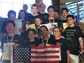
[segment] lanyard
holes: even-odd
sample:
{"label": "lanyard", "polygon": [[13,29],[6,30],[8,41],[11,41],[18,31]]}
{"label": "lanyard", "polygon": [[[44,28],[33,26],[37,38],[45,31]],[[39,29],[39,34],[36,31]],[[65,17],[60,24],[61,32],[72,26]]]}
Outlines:
{"label": "lanyard", "polygon": [[48,42],[48,37],[45,45],[43,40],[42,38],[42,42],[45,46]]}
{"label": "lanyard", "polygon": [[[12,43],[14,36],[14,34],[13,34],[11,39],[11,43]],[[7,34],[7,41],[9,44],[8,36]]]}
{"label": "lanyard", "polygon": [[48,17],[50,24],[51,22],[51,25],[52,27],[55,20],[55,18],[54,18],[52,23],[51,21]]}

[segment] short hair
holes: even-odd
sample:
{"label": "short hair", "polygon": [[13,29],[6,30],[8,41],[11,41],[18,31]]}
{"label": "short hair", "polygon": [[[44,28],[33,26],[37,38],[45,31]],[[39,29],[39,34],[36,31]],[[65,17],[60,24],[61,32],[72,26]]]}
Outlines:
{"label": "short hair", "polygon": [[34,3],[31,8],[32,10],[33,8],[32,7],[35,6],[36,6],[38,10],[38,6],[35,4]]}
{"label": "short hair", "polygon": [[35,29],[31,29],[31,28],[27,30],[26,33],[28,36],[29,34],[30,33],[28,32],[33,31],[35,35],[36,33]]}
{"label": "short hair", "polygon": [[61,33],[63,31],[59,28],[61,27],[56,27],[52,30],[54,31],[55,28],[58,28]]}
{"label": "short hair", "polygon": [[[23,10],[20,10],[18,15],[18,19],[21,19],[20,14],[22,11],[25,13],[25,11]],[[25,14],[25,15],[26,15],[27,14]]]}
{"label": "short hair", "polygon": [[66,18],[72,17],[72,19],[75,19],[73,15],[68,15]]}
{"label": "short hair", "polygon": [[41,20],[43,19],[38,15],[34,17],[36,18],[34,19],[39,18]]}
{"label": "short hair", "polygon": [[39,8],[40,7],[42,6],[40,5],[44,5],[46,8],[46,6],[44,3],[40,4]]}
{"label": "short hair", "polygon": [[13,10],[9,10],[7,15],[9,19],[10,17],[10,13],[14,13],[14,14],[16,18],[16,12]]}
{"label": "short hair", "polygon": [[68,9],[66,8],[62,8],[61,13],[62,15],[62,11],[65,10],[66,10],[68,14]]}
{"label": "short hair", "polygon": [[[43,27],[45,27],[48,32],[48,28],[45,26],[40,26],[40,29]],[[42,30],[40,30],[40,31],[41,31]]]}
{"label": "short hair", "polygon": [[57,14],[60,15],[59,11],[57,10],[54,11],[59,13]]}
{"label": "short hair", "polygon": [[48,9],[53,8],[54,12],[55,10],[54,6],[49,6],[47,9],[48,13],[49,11],[50,10]]}
{"label": "short hair", "polygon": [[28,7],[28,5],[26,4],[23,4],[23,8],[25,5]]}
{"label": "short hair", "polygon": [[15,24],[14,21],[10,20],[9,19],[6,23],[6,27],[8,23],[12,23],[14,26],[15,28]]}

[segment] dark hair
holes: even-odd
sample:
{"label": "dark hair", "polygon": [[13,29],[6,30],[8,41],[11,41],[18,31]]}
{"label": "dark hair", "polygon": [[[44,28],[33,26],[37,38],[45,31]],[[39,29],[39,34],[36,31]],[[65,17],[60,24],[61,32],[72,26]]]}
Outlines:
{"label": "dark hair", "polygon": [[54,11],[59,13],[57,14],[60,15],[59,11],[57,10]]}
{"label": "dark hair", "polygon": [[68,15],[66,18],[72,17],[72,19],[75,19],[73,15]]}
{"label": "dark hair", "polygon": [[59,28],[61,27],[56,27],[52,30],[54,31],[55,28],[58,28],[61,33],[63,31]]}
{"label": "dark hair", "polygon": [[[25,11],[23,10],[20,10],[18,15],[18,19],[21,19],[20,14],[22,11],[25,13]],[[27,14],[25,14],[25,15],[26,15]],[[24,17],[24,19],[25,19],[25,18]]]}
{"label": "dark hair", "polygon": [[6,23],[6,27],[8,23],[12,23],[14,26],[15,28],[15,24],[14,21],[10,20],[9,19]]}
{"label": "dark hair", "polygon": [[54,6],[49,6],[47,9],[48,13],[49,11],[50,10],[48,9],[53,8],[54,12],[55,10]]}
{"label": "dark hair", "polygon": [[35,35],[36,33],[35,29],[31,29],[31,28],[27,30],[26,33],[28,36],[29,34],[30,33],[28,32],[33,31]]}
{"label": "dark hair", "polygon": [[31,8],[32,10],[33,8],[32,7],[35,6],[36,6],[38,10],[38,6],[35,4],[34,3]]}
{"label": "dark hair", "polygon": [[40,5],[44,5],[46,8],[46,6],[44,3],[40,4],[39,8],[40,7],[42,6]]}
{"label": "dark hair", "polygon": [[[48,28],[45,26],[40,26],[40,28],[45,27],[48,32]],[[40,31],[41,31],[41,30],[40,29]]]}
{"label": "dark hair", "polygon": [[62,8],[61,13],[62,15],[62,11],[65,10],[66,10],[68,14],[68,9],[66,8]]}
{"label": "dark hair", "polygon": [[41,20],[43,19],[38,15],[34,17],[36,18],[34,19],[39,18]]}
{"label": "dark hair", "polygon": [[28,7],[28,5],[26,4],[23,4],[23,8],[25,5]]}
{"label": "dark hair", "polygon": [[14,14],[16,18],[16,12],[13,10],[9,10],[7,15],[10,20],[10,13],[14,13]]}

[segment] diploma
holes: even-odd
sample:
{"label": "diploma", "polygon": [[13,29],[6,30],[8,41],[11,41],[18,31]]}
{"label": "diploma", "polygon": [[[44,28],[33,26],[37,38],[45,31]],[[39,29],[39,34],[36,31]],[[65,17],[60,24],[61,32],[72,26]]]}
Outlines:
{"label": "diploma", "polygon": [[4,50],[6,51],[4,51],[2,59],[9,60],[11,59],[11,47],[15,44],[13,43],[4,43]]}
{"label": "diploma", "polygon": [[68,23],[63,23],[63,28],[65,29],[70,25]]}
{"label": "diploma", "polygon": [[21,28],[22,28],[22,20],[18,20],[14,21],[15,23],[15,28],[14,33],[20,35],[22,33],[18,30]]}
{"label": "diploma", "polygon": [[36,29],[35,24],[30,24],[32,25],[26,25],[26,30],[30,28],[33,29],[37,30]]}

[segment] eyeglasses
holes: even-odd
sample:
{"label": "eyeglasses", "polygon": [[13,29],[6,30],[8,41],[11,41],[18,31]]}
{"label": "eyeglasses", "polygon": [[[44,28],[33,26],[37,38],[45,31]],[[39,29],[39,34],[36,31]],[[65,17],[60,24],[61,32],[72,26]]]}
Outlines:
{"label": "eyeglasses", "polygon": [[52,31],[55,32],[61,32],[59,31]]}
{"label": "eyeglasses", "polygon": [[40,30],[40,32],[44,32],[48,30],[45,29],[44,30]]}

